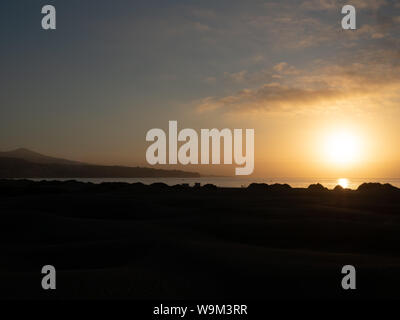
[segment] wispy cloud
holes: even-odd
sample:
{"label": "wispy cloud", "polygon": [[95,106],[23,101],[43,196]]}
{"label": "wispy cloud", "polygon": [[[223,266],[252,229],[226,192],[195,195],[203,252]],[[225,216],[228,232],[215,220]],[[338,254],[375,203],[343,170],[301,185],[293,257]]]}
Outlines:
{"label": "wispy cloud", "polygon": [[[220,97],[208,97],[196,102],[196,111],[201,112],[208,112],[216,110],[231,113],[272,112],[292,112],[323,111],[330,108],[348,107],[369,108],[381,98],[387,102],[391,101],[392,108],[398,106],[400,95],[400,67],[394,67],[390,64],[378,62],[374,64],[370,63],[354,63],[343,65],[336,65],[326,61],[311,71],[301,70],[288,74],[289,78],[267,83],[259,87],[250,89],[243,89],[231,95]],[[282,73],[291,68],[285,63],[279,63],[273,67],[274,71]],[[386,53],[387,58],[391,55]]]}
{"label": "wispy cloud", "polygon": [[[231,113],[246,112],[304,112],[349,106],[360,108],[380,107],[384,104],[388,107],[398,107],[400,100],[400,15],[393,1],[385,0],[355,0],[351,2],[361,13],[357,31],[342,31],[340,24],[340,7],[348,2],[340,0],[307,0],[300,2],[284,1],[267,3],[268,13],[247,14],[240,18],[245,30],[260,42],[264,40],[271,48],[269,52],[283,52],[290,57],[279,61],[270,61],[268,66],[258,70],[242,68],[237,71],[225,71],[218,79],[231,80],[235,85],[228,95],[210,96],[196,101],[196,111],[201,112],[210,112],[214,110]],[[314,11],[321,10],[327,13],[316,15]],[[323,59],[316,58],[320,52]],[[312,57],[308,57],[312,48]]]}

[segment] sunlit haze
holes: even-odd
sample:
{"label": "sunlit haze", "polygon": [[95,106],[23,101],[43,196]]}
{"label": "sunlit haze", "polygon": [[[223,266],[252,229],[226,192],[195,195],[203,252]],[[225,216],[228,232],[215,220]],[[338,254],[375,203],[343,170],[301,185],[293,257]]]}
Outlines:
{"label": "sunlit haze", "polygon": [[[145,157],[148,144],[145,140],[146,132],[153,128],[168,129],[168,120],[177,120],[181,129],[221,128],[251,128],[255,130],[255,161],[253,177],[284,177],[351,178],[400,177],[400,131],[398,127],[400,116],[400,67],[399,63],[400,7],[396,1],[353,1],[357,8],[357,30],[343,30],[340,23],[340,1],[293,1],[151,1],[55,1],[59,24],[56,32],[42,32],[27,25],[38,25],[36,8],[42,1],[5,1],[0,14],[5,27],[1,28],[0,34],[7,44],[0,52],[2,63],[0,77],[2,88],[0,118],[0,151],[24,147],[49,155],[98,164],[148,166]],[[164,169],[176,168],[214,175],[233,175],[233,167],[228,165],[174,165]]]}

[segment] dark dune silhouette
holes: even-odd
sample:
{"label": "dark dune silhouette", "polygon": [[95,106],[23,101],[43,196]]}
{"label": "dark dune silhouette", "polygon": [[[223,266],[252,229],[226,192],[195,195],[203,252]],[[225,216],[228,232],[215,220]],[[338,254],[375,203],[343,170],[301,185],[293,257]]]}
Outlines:
{"label": "dark dune silhouette", "polygon": [[138,167],[110,166],[94,165],[46,156],[26,149],[19,149],[9,152],[0,152],[0,178],[133,178],[154,177],[158,178],[165,177],[182,177],[191,178],[200,176],[197,172],[189,172],[178,170],[167,170]]}
{"label": "dark dune silhouette", "polygon": [[[400,190],[389,185],[364,184],[356,190],[329,190],[316,186],[300,189],[284,185],[253,184],[247,188],[218,188],[212,185],[192,187],[185,185],[170,186],[160,183],[151,185],[118,183],[91,184],[72,181],[60,181],[0,180],[0,243],[2,259],[0,259],[0,296],[6,298],[122,298],[145,299],[197,299],[230,298],[234,299],[333,298],[338,299],[369,298],[400,298]],[[57,290],[50,293],[40,289],[40,268],[47,263],[57,268]],[[344,291],[341,287],[341,267],[348,264],[355,265],[357,272],[357,291]]]}

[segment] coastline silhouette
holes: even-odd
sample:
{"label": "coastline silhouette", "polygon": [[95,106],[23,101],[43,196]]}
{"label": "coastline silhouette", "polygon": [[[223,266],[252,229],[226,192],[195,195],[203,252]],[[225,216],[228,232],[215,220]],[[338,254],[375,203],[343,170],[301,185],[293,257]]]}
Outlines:
{"label": "coastline silhouette", "polygon": [[153,177],[158,178],[165,177],[193,178],[200,177],[200,173],[178,170],[168,170],[143,167],[111,166],[99,165],[95,165],[63,159],[51,157],[34,152],[24,148],[20,148],[9,152],[0,152],[0,179],[3,178],[149,178]]}

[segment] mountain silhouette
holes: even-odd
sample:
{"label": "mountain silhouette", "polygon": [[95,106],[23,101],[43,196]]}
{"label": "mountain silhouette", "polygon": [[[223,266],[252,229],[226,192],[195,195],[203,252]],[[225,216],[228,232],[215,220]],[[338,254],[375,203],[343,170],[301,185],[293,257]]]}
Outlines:
{"label": "mountain silhouette", "polygon": [[200,174],[193,172],[189,172],[178,170],[168,170],[140,167],[112,166],[96,165],[47,156],[24,148],[20,148],[15,150],[7,152],[0,152],[0,178],[93,178],[167,178],[171,177],[182,178],[191,178],[200,177]]}
{"label": "mountain silhouette", "polygon": [[34,163],[47,164],[54,164],[75,165],[82,165],[85,163],[74,161],[58,158],[47,156],[30,150],[25,148],[19,148],[12,151],[4,152],[0,152],[0,158],[10,158],[19,159]]}

